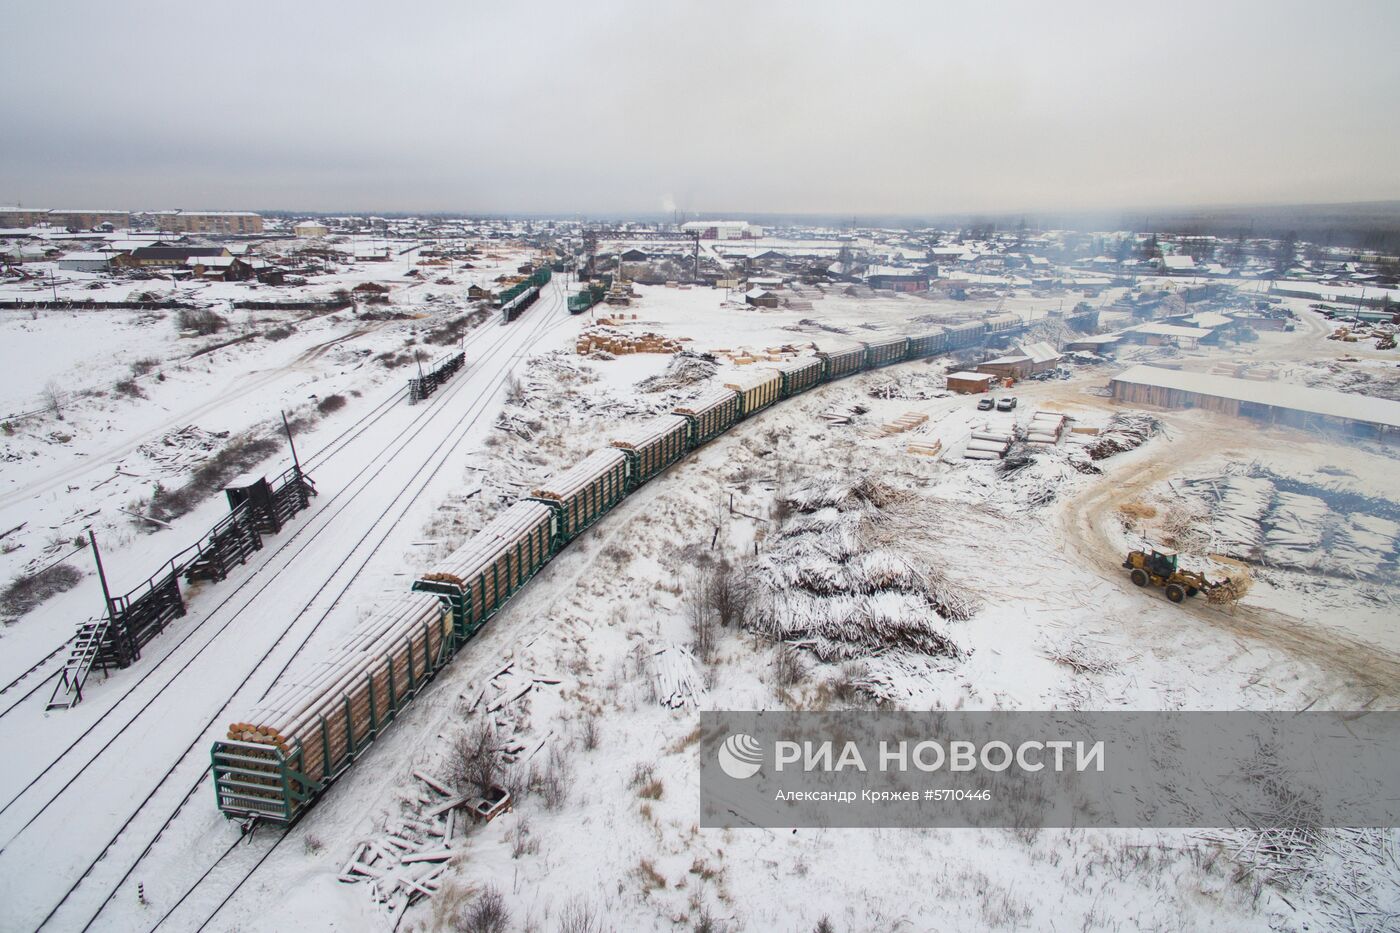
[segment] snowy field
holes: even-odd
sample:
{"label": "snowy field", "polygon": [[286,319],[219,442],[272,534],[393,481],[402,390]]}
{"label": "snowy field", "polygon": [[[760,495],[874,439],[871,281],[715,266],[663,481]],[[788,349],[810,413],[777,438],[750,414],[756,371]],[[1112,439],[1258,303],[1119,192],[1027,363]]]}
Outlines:
{"label": "snowy field", "polygon": [[[451,351],[424,339],[435,325],[468,312],[463,275],[455,286],[394,284],[388,315],[234,312],[221,334],[187,338],[163,312],[0,312],[0,410],[26,412],[0,440],[0,575],[7,579],[62,559],[92,527],[115,591],[136,585],[227,511],[217,490],[162,528],[134,517],[158,483],[178,487],[201,460],[239,436],[277,438],[281,412],[298,421],[297,452],[321,494],[230,579],[190,590],[189,612],[149,645],[134,667],[92,681],[82,704],[46,713],[59,646],[102,605],[89,553],[66,558],[84,576],[0,631],[0,738],[11,751],[0,771],[0,929],[459,930],[486,892],[498,892],[517,929],[814,930],[825,917],[840,930],[1045,929],[1132,930],[1383,928],[1400,914],[1400,835],[1330,833],[1285,869],[1259,861],[1246,832],[698,829],[697,713],[717,709],[1394,709],[1400,696],[1400,640],[1394,625],[1395,532],[1333,489],[1394,506],[1395,451],[1195,412],[1153,412],[1163,428],[1136,449],[1091,462],[1073,442],[1034,452],[1019,471],[961,458],[973,431],[1008,431],[1046,409],[1099,429],[1122,411],[1102,389],[1123,364],[1075,365],[1066,378],[1018,384],[1014,412],[977,412],[976,399],[943,391],[947,359],[905,364],[819,388],[746,421],[645,486],[544,567],[308,815],[284,835],[266,826],[245,842],[216,809],[207,771],[211,742],[285,674],[311,663],[535,481],[604,444],[617,428],[665,410],[744,368],[725,361],[781,346],[832,349],[989,309],[980,302],[814,295],[805,309],[748,309],[715,289],[639,287],[632,307],[568,316],[559,278],[521,319],[504,327],[493,317],[463,333],[467,367],[422,405],[405,403],[406,353]],[[377,900],[372,882],[342,883],[345,864],[437,797],[413,771],[445,776],[465,738],[482,729],[513,752],[501,775],[520,794],[514,811],[462,836],[435,895],[402,912]],[[791,534],[819,511],[848,511],[861,545],[917,563],[931,583],[920,618],[893,617],[881,651],[826,624],[819,600],[801,604],[776,583],[786,562],[807,560]],[[1123,358],[1205,371],[1229,362],[1339,385],[1338,367],[1394,389],[1394,357],[1349,344],[1350,365],[1305,299],[1288,299],[1299,328],[1228,349],[1125,349]],[[1159,591],[1134,589],[1120,565],[1127,548],[1171,535],[1188,561],[1231,555],[1256,565],[1252,589],[1234,607],[1168,603]],[[598,327],[670,338],[721,363],[676,379],[665,354],[579,357],[578,335]],[[781,595],[719,629],[697,626],[694,591],[723,566]],[[1036,321],[1072,300],[1015,290],[998,307]],[[1305,559],[1325,541],[1348,544],[1350,575]],[[304,290],[313,297],[386,276],[362,267]],[[1223,506],[1205,496],[1227,476],[1257,477],[1269,474]],[[291,463],[284,444],[248,469],[274,475]],[[1265,562],[1247,550],[1267,542],[1305,556]],[[882,434],[877,428],[912,412],[924,420],[910,431]],[[502,253],[478,278],[514,269],[526,256]],[[1311,495],[1311,523],[1290,521],[1296,495]],[[70,272],[71,294],[99,295]],[[938,457],[911,452],[911,445],[942,445]]]}

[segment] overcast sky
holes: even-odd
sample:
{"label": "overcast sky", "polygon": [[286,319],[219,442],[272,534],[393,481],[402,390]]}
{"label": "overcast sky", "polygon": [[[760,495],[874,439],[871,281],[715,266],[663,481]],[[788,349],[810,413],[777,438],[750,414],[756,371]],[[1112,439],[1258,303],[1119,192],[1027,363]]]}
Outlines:
{"label": "overcast sky", "polygon": [[570,212],[743,211],[893,214],[1400,199],[1400,3],[852,2],[848,3],[702,2],[242,2],[233,4],[66,2],[7,4],[0,68],[0,203],[63,207]]}

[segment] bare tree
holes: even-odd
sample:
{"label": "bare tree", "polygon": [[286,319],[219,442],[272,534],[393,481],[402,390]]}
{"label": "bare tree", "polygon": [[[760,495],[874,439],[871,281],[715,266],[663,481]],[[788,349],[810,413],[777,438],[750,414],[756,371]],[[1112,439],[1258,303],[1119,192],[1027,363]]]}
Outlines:
{"label": "bare tree", "polygon": [[704,567],[696,572],[686,593],[684,603],[686,615],[690,625],[692,650],[699,660],[707,664],[713,660],[718,641],[715,609],[714,611],[715,571],[710,567]]}
{"label": "bare tree", "polygon": [[45,408],[53,414],[57,420],[64,420],[63,411],[67,404],[68,396],[61,382],[55,379],[49,381],[45,386],[41,395],[41,399]]}

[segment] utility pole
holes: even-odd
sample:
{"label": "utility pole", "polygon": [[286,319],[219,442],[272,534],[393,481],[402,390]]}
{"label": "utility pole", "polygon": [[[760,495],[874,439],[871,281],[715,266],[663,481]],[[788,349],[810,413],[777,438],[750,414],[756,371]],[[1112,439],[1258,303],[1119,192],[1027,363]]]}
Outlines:
{"label": "utility pole", "polygon": [[108,620],[115,625],[115,616],[114,607],[100,554],[93,530],[89,525],[87,530],[104,598]]}
{"label": "utility pole", "polygon": [[289,446],[297,475],[301,475],[298,457],[296,452],[292,433],[285,411],[281,411],[281,415],[284,425],[284,429],[289,441]]}

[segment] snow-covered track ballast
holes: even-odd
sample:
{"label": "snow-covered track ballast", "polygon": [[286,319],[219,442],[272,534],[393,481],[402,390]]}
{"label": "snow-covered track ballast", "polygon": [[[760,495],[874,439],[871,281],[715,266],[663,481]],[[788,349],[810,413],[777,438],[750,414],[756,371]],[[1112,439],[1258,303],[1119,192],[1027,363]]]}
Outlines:
{"label": "snow-covered track ballast", "polygon": [[214,744],[212,769],[218,805],[227,817],[291,823],[341,774],[345,772],[452,657],[553,556],[644,483],[729,428],[776,403],[835,380],[901,362],[922,359],[1007,336],[1025,327],[1017,315],[1000,315],[985,320],[924,330],[913,336],[883,339],[797,361],[747,369],[724,386],[649,422],[621,431],[610,445],[548,480],[487,524],[434,571],[422,575],[401,598],[373,615],[320,664],[284,685]]}

